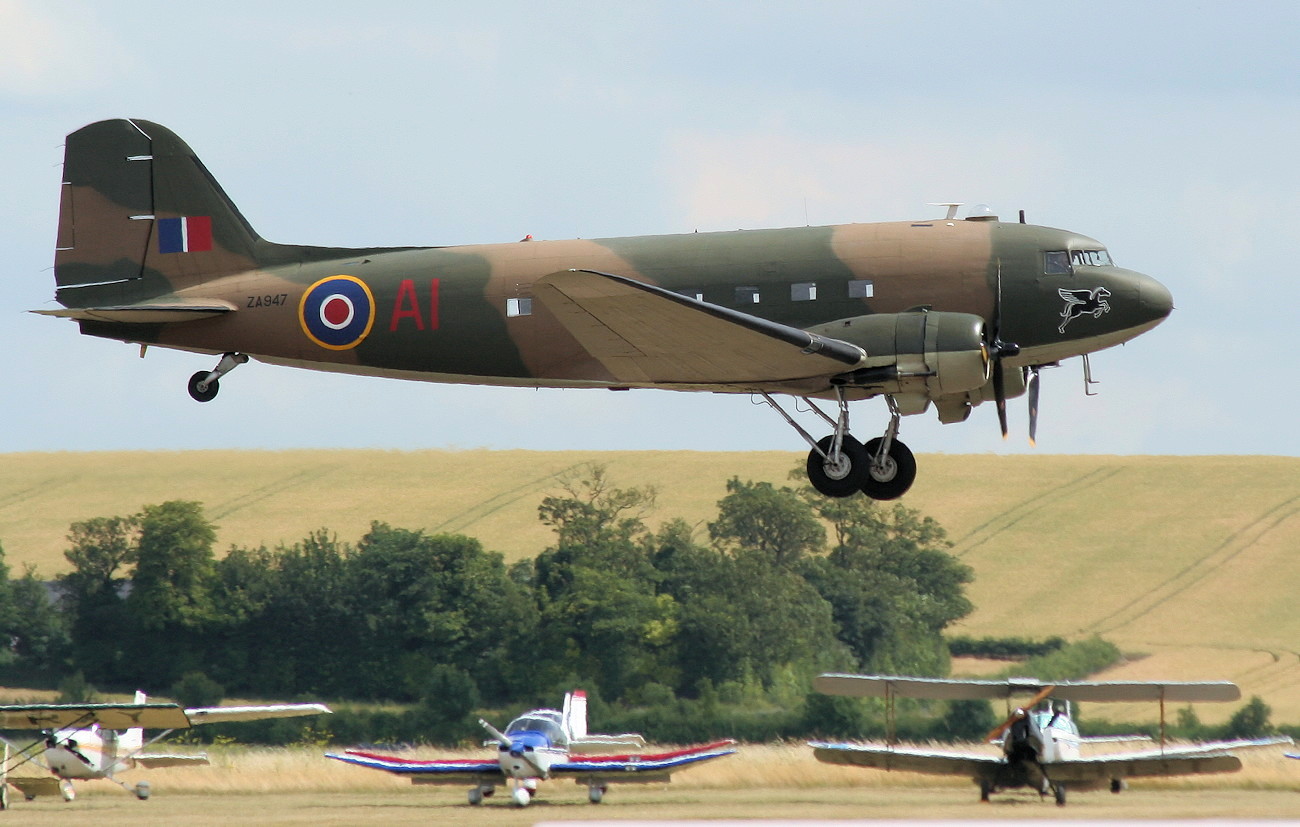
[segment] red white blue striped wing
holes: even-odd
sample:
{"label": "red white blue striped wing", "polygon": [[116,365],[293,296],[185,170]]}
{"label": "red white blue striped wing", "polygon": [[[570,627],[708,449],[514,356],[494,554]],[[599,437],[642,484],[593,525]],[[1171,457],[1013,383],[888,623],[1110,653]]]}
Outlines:
{"label": "red white blue striped wing", "polygon": [[501,769],[497,759],[472,759],[416,760],[365,752],[356,750],[348,750],[343,754],[327,753],[326,757],[360,766],[381,770],[400,775],[421,776],[429,777],[428,783],[438,783],[433,778],[446,777],[449,783],[486,776],[502,776]]}
{"label": "red white blue striped wing", "polygon": [[590,756],[574,755],[564,762],[553,764],[550,768],[550,777],[576,777],[586,784],[589,779],[597,778],[606,783],[641,781],[650,781],[668,777],[672,772],[711,760],[735,753],[734,741],[727,740],[665,753],[604,756]]}

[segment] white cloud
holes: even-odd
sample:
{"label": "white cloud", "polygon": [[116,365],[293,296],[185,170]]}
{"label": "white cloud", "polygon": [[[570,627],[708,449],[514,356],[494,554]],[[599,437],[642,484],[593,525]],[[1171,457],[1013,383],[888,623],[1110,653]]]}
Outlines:
{"label": "white cloud", "polygon": [[74,13],[23,0],[0,0],[0,95],[30,97],[88,90],[105,86],[120,72],[130,67],[134,62],[129,53],[117,47],[109,30],[99,25],[93,9],[81,7]]}

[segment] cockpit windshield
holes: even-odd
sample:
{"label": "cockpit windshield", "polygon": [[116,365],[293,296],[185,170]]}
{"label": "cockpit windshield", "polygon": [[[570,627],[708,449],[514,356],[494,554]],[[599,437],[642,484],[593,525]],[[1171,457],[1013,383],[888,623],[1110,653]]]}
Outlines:
{"label": "cockpit windshield", "polygon": [[1103,249],[1077,249],[1066,251],[1048,251],[1044,253],[1044,273],[1050,275],[1069,275],[1076,267],[1090,267],[1113,266],[1112,261],[1107,250]]}
{"label": "cockpit windshield", "polygon": [[559,746],[566,745],[568,740],[560,721],[561,716],[559,712],[551,710],[537,710],[521,716],[510,723],[507,728],[507,734],[525,731],[539,732],[547,737],[552,745]]}

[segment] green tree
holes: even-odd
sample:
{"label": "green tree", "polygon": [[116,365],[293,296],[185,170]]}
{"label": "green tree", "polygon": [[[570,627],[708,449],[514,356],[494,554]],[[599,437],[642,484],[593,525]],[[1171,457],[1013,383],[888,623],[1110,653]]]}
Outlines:
{"label": "green tree", "polygon": [[1223,730],[1223,738],[1228,739],[1250,739],[1266,737],[1277,732],[1270,721],[1271,709],[1259,696],[1252,696],[1244,706],[1232,715]]}
{"label": "green tree", "polygon": [[135,571],[127,605],[137,625],[143,630],[154,631],[172,628],[196,628],[212,619],[211,587],[215,568],[213,549],[216,538],[215,526],[204,517],[202,503],[188,501],[171,501],[156,505],[146,505],[136,519],[139,529]]}
{"label": "green tree", "polygon": [[69,547],[64,556],[72,567],[71,571],[56,578],[68,624],[73,659],[86,671],[107,680],[119,680],[127,677],[120,673],[124,665],[123,644],[129,633],[130,625],[123,594],[137,557],[138,517],[99,517],[72,523],[68,535]]}
{"label": "green tree", "polygon": [[806,555],[821,551],[826,539],[825,530],[808,504],[792,489],[787,487],[777,488],[767,482],[743,482],[733,476],[726,485],[728,493],[718,504],[718,519],[707,526],[715,543],[733,553],[757,553],[776,566],[791,566]]}

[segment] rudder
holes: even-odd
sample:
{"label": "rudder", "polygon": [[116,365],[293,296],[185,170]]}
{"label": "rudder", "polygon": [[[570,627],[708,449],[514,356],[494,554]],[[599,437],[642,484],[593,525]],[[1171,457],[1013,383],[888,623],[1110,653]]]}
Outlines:
{"label": "rudder", "polygon": [[182,290],[214,277],[254,268],[263,242],[186,143],[165,127],[140,119],[117,119],[92,123],[67,136],[55,266],[58,301],[68,307],[124,305]]}

